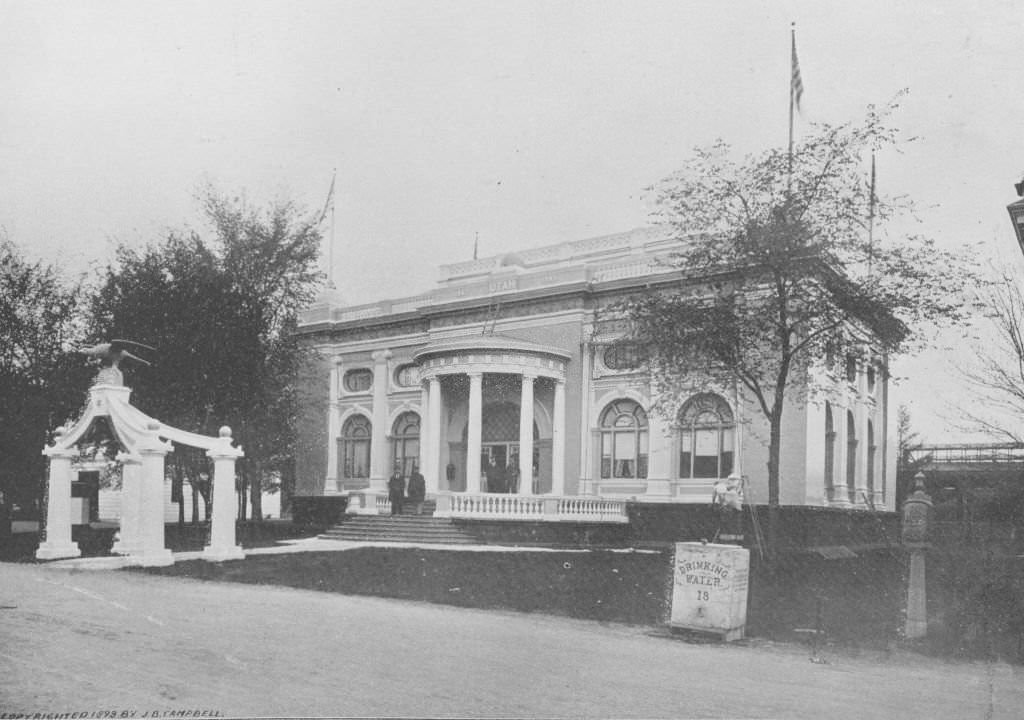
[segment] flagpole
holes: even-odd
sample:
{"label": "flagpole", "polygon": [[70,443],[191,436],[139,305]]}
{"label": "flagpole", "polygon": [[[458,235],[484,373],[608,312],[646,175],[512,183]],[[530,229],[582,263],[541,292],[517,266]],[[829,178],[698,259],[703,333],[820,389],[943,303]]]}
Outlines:
{"label": "flagpole", "polygon": [[473,254],[473,260],[478,260],[478,243],[479,235],[478,231],[475,232],[475,236]]}
{"label": "flagpole", "polygon": [[876,194],[876,177],[875,154],[873,151],[872,156],[870,188],[869,205],[868,234],[868,275],[871,275],[873,260],[873,227],[875,214]]}
{"label": "flagpole", "polygon": [[334,267],[335,237],[335,204],[333,196],[334,183],[336,179],[336,167],[332,179],[331,214],[331,222],[329,246],[329,262],[328,285],[331,290],[335,289],[335,271]]}

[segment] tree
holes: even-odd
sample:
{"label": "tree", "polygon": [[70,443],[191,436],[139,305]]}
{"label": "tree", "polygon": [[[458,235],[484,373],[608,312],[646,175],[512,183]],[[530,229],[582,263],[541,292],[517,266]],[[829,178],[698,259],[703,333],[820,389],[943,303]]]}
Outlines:
{"label": "tree", "polygon": [[1019,427],[1024,414],[1024,293],[1021,289],[1020,280],[1009,275],[1005,275],[989,286],[984,296],[985,314],[989,322],[983,341],[975,343],[976,351],[971,363],[959,370],[972,391],[973,401],[972,406],[960,408],[970,429],[1017,443],[1024,443],[1024,434]]}
{"label": "tree", "polygon": [[[200,198],[212,231],[212,239],[206,241],[196,232],[172,233],[161,243],[139,250],[121,246],[92,305],[92,333],[96,338],[124,337],[157,347],[157,363],[135,372],[132,382],[138,404],[146,412],[180,428],[213,436],[227,423],[247,454],[238,466],[242,494],[241,517],[246,517],[245,496],[250,498],[254,519],[262,519],[261,488],[288,473],[295,437],[295,377],[304,358],[292,333],[298,311],[314,297],[321,278],[317,266],[320,238],[315,220],[306,219],[293,203],[276,203],[261,212],[241,199],[227,199],[208,187]],[[176,453],[169,468],[173,483],[187,481],[208,500],[208,470],[205,458],[196,453]]]}
{"label": "tree", "polygon": [[80,338],[78,312],[83,296],[81,283],[66,283],[52,266],[26,260],[15,245],[6,239],[0,239],[0,458],[0,490],[8,503],[37,508],[45,478],[46,459],[41,452],[53,429],[72,417],[83,408],[89,374],[83,357],[71,353]]}
{"label": "tree", "polygon": [[925,325],[963,320],[970,312],[962,294],[948,289],[961,287],[972,271],[964,259],[920,236],[906,235],[895,241],[878,233],[888,222],[913,208],[906,198],[879,197],[864,175],[866,155],[896,144],[899,135],[886,121],[896,104],[879,113],[872,109],[862,123],[820,127],[789,153],[773,149],[734,163],[729,146],[721,142],[696,152],[683,168],[655,186],[656,220],[670,229],[679,244],[669,263],[679,271],[678,281],[624,302],[614,309],[632,319],[634,339],[647,347],[659,411],[671,418],[682,399],[698,388],[725,382],[738,384],[768,421],[768,503],[778,507],[782,416],[786,402],[804,402],[815,387],[842,372],[838,363],[824,363],[826,357],[841,358],[873,344],[890,353],[906,349],[922,338]]}

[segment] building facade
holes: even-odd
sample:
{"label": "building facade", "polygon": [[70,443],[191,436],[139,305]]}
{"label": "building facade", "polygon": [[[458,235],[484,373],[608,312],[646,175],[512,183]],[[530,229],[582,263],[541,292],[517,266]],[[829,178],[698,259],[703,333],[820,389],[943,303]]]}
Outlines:
{"label": "building facade", "polygon": [[[625,324],[607,311],[611,304],[635,292],[679,282],[680,274],[663,262],[677,241],[657,227],[442,266],[438,286],[422,295],[357,306],[320,302],[303,314],[298,332],[319,358],[308,383],[297,468],[297,495],[348,495],[350,512],[374,513],[385,507],[387,479],[396,468],[406,477],[419,467],[440,513],[454,516],[527,515],[556,519],[574,514],[605,518],[622,514],[625,502],[708,503],[722,479],[742,476],[747,502],[767,502],[768,421],[737,386],[704,388],[681,403],[670,418],[655,412],[651,381],[642,350],[625,340]],[[892,509],[895,447],[891,442],[885,358],[865,335],[864,352],[847,359],[845,378],[805,401],[798,387],[783,417],[781,504]]]}

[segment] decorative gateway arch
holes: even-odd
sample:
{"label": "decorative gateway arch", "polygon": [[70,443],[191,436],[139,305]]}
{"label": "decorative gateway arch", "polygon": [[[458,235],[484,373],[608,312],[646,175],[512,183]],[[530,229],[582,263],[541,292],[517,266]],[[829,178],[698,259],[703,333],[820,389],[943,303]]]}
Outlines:
{"label": "decorative gateway arch", "polygon": [[114,437],[121,449],[116,458],[122,465],[122,508],[119,538],[112,549],[114,553],[128,556],[129,565],[160,566],[173,564],[173,554],[165,547],[163,509],[164,467],[166,454],[173,451],[172,443],[203,449],[213,462],[213,500],[210,543],[201,556],[210,561],[241,559],[244,555],[235,538],[235,461],[244,455],[241,448],[233,446],[230,427],[222,427],[217,438],[191,433],[165,425],[129,404],[131,389],[123,385],[121,373],[115,366],[102,369],[90,390],[88,403],[82,416],[69,428],[58,429],[53,442],[41,451],[49,458],[45,535],[35,553],[38,560],[80,557],[80,548],[71,538],[71,482],[80,469],[78,445],[98,421],[105,418]]}

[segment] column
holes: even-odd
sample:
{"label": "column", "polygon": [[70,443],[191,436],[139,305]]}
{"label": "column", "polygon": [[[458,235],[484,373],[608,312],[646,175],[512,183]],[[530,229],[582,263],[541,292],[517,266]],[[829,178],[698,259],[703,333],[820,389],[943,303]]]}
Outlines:
{"label": "column", "polygon": [[552,440],[552,485],[551,494],[558,496],[565,495],[565,380],[556,378],[554,389]]}
{"label": "column", "polygon": [[212,481],[212,491],[213,499],[210,536],[210,544],[204,548],[202,558],[209,561],[218,561],[240,559],[244,558],[244,553],[236,541],[235,513],[236,509],[235,488],[235,463],[237,459],[244,456],[243,450],[232,446],[231,429],[226,426],[220,429],[218,443],[206,453],[213,460],[214,470]]}
{"label": "column", "polygon": [[[421,392],[419,412],[420,422],[420,431],[418,465],[420,473],[424,475],[425,484],[427,493],[436,493],[440,487],[439,477],[436,472],[432,475],[428,472],[429,464],[429,450],[431,446],[431,426],[428,420],[430,403],[429,398],[429,385],[421,383]],[[433,476],[433,484],[431,479]]]}
{"label": "column", "polygon": [[78,557],[82,554],[77,544],[71,540],[70,500],[72,475],[71,461],[77,454],[76,450],[60,448],[58,445],[63,433],[59,430],[54,444],[44,449],[43,454],[49,456],[49,469],[47,493],[46,539],[37,547],[36,558],[43,560]]}
{"label": "column", "polygon": [[370,490],[385,492],[388,478],[392,469],[389,462],[388,423],[387,391],[388,387],[388,362],[392,356],[391,350],[375,351],[372,356],[374,361],[373,384]]}
{"label": "column", "polygon": [[466,468],[467,480],[466,490],[470,493],[479,493],[481,489],[481,469],[480,465],[482,441],[482,382],[483,374],[479,372],[468,373],[470,384],[468,407],[467,452]]}
{"label": "column", "polygon": [[155,422],[150,422],[137,450],[140,461],[139,475],[140,479],[139,528],[140,546],[136,552],[131,553],[142,566],[165,566],[173,564],[173,553],[165,547],[164,516],[165,457],[171,448],[170,444],[160,440],[158,436],[159,424]]}
{"label": "column", "polygon": [[330,386],[329,393],[327,465],[325,476],[324,495],[332,495],[338,493],[338,438],[340,434],[340,414],[339,410],[340,380],[342,365],[340,358],[334,357],[331,368],[329,378]]}
{"label": "column", "polygon": [[522,377],[519,438],[519,466],[520,474],[518,495],[532,495],[533,467],[533,444],[534,382],[537,376],[524,373]]}
{"label": "column", "polygon": [[426,488],[439,488],[439,481],[441,450],[441,444],[444,434],[441,425],[442,416],[441,409],[441,389],[440,378],[435,376],[429,379],[427,409],[429,416],[427,423],[429,444],[427,456],[428,460],[426,469],[424,472]]}
{"label": "column", "polygon": [[120,524],[117,542],[112,546],[111,552],[122,555],[130,555],[138,553],[142,546],[141,527],[142,527],[141,510],[143,494],[142,489],[142,458],[135,454],[119,452],[116,458],[121,465],[122,483],[121,495]]}

